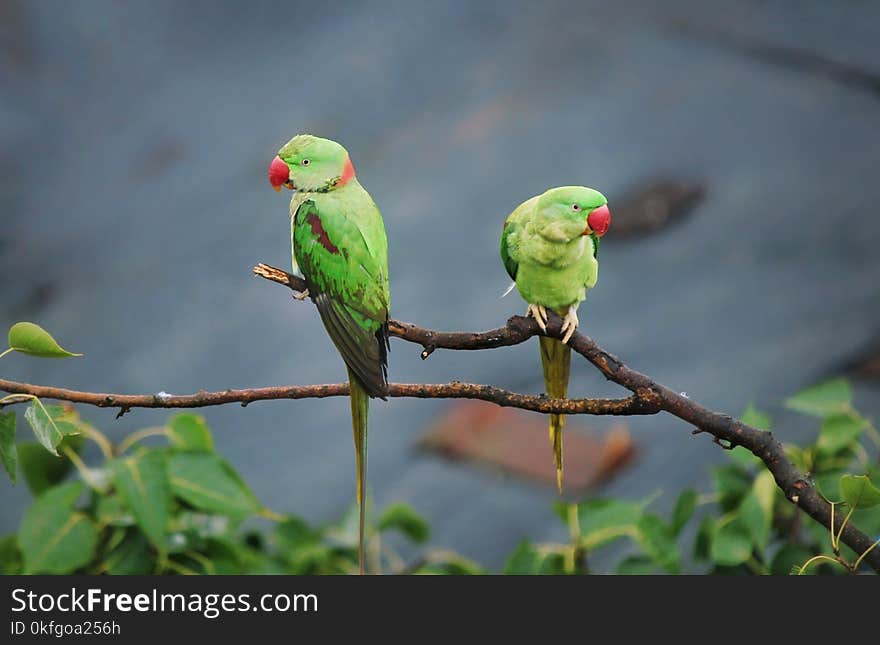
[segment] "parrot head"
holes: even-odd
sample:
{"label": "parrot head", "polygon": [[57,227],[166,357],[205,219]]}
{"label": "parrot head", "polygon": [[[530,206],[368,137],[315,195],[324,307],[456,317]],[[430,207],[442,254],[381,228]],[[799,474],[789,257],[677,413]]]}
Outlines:
{"label": "parrot head", "polygon": [[334,141],[307,134],[300,134],[293,138],[281,148],[269,167],[268,175],[271,186],[278,192],[282,186],[292,190],[299,190],[305,192],[324,192],[343,186],[356,175],[348,153],[344,147]]}
{"label": "parrot head", "polygon": [[567,186],[548,190],[539,197],[536,207],[536,221],[540,235],[546,239],[556,242],[567,242],[584,235],[603,236],[609,228],[611,219],[605,196],[593,189],[579,186]]}

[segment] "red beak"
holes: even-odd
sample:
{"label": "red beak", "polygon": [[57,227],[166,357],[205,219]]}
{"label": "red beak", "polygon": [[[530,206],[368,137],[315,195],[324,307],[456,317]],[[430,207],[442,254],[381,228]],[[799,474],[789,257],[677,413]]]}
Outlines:
{"label": "red beak", "polygon": [[280,191],[282,186],[292,187],[289,174],[290,170],[286,163],[277,155],[272,161],[269,167],[268,174],[269,181],[272,187],[276,192]]}
{"label": "red beak", "polygon": [[606,204],[595,209],[589,214],[587,222],[589,229],[599,237],[602,237],[609,229],[611,221],[610,211]]}

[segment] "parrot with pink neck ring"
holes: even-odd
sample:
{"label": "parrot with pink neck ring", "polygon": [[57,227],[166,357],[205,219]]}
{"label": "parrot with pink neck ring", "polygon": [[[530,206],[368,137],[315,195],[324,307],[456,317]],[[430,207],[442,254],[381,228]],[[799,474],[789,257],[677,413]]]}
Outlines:
{"label": "parrot with pink neck ring", "polygon": [[[509,215],[503,227],[500,249],[502,261],[516,288],[528,305],[527,315],[533,316],[542,330],[546,332],[547,310],[555,311],[563,320],[563,340],[540,336],[539,341],[546,392],[552,398],[567,398],[571,352],[568,342],[580,323],[577,314],[578,306],[597,282],[599,241],[610,226],[610,214],[605,197],[595,189],[579,186],[566,186],[551,189],[524,202]],[[565,421],[565,415],[550,414],[549,433],[556,467],[558,491],[562,493],[563,481],[562,431]]]}
{"label": "parrot with pink neck ring", "polygon": [[359,508],[359,570],[364,574],[364,543],[368,412],[370,398],[386,398],[388,390],[387,376],[388,326],[390,311],[387,238],[382,217],[372,198],[359,182],[347,150],[337,142],[307,134],[299,134],[285,144],[271,162],[268,173],[271,186],[277,191],[284,187],[294,191],[290,206],[293,270],[301,272],[308,289],[301,297],[312,297],[324,326],[346,365],[349,379],[352,421],[356,458],[356,498]]}

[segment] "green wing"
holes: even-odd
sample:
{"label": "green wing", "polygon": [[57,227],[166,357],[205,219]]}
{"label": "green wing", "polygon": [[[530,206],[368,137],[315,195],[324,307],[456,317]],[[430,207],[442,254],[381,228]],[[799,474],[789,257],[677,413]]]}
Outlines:
{"label": "green wing", "polygon": [[[389,300],[387,272],[387,244],[380,215],[370,199],[359,208],[349,207],[339,200],[323,207],[314,200],[306,200],[297,210],[293,220],[294,255],[307,283],[310,295],[316,306],[326,329],[346,364],[359,379],[370,396],[383,398],[387,393],[387,368]],[[363,225],[378,226],[380,230],[361,231],[358,221]],[[375,212],[364,213],[365,206]]]}
{"label": "green wing", "polygon": [[522,235],[531,217],[536,203],[540,196],[535,196],[519,205],[506,219],[501,238],[501,258],[510,277],[515,281],[517,275],[520,258],[520,247]]}
{"label": "green wing", "polygon": [[516,243],[516,234],[517,224],[509,217],[505,222],[501,236],[500,253],[505,268],[511,279],[516,280],[518,268],[518,262],[514,259]]}

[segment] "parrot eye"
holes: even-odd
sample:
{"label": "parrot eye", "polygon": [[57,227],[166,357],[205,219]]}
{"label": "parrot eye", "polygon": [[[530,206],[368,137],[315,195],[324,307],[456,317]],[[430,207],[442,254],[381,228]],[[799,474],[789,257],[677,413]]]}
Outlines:
{"label": "parrot eye", "polygon": [[577,203],[573,203],[571,207],[573,211],[580,211],[581,209],[581,208]]}
{"label": "parrot eye", "polygon": [[310,164],[310,160],[308,159],[304,159],[301,161],[301,165],[303,166],[307,166]]}

